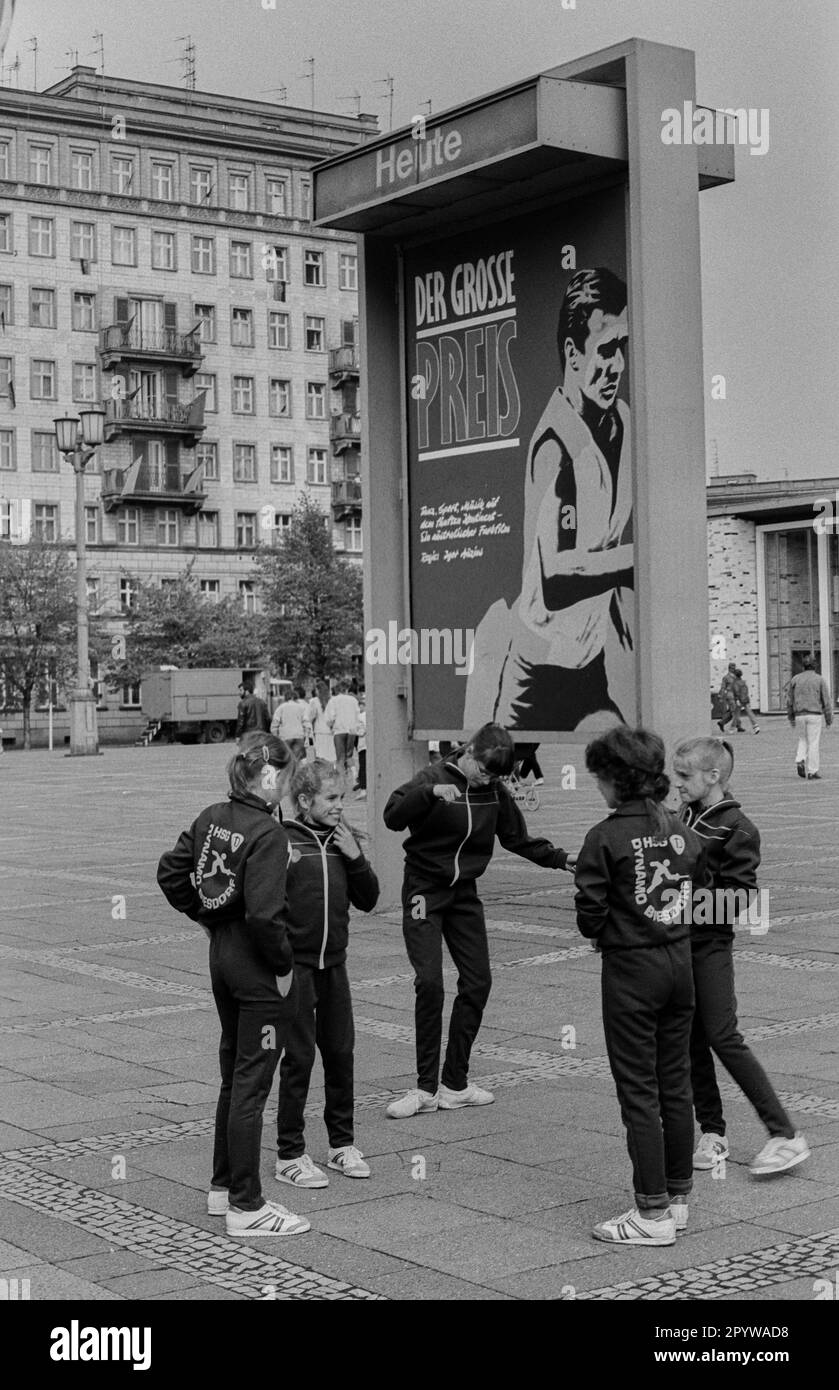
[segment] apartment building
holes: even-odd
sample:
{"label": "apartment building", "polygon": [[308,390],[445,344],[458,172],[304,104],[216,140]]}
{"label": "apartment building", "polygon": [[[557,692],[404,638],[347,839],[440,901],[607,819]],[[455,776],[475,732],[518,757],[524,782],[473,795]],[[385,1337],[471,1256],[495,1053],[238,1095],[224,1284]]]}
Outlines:
{"label": "apartment building", "polygon": [[[0,540],[74,538],[73,474],[55,450],[53,419],[101,401],[107,409],[105,441],[84,483],[91,608],[116,616],[130,604],[136,579],[166,583],[193,561],[193,572],[207,598],[238,594],[245,611],[254,611],[253,550],[280,537],[303,487],[331,518],[335,547],[360,559],[362,543],[359,449],[356,246],[353,238],[311,225],[311,166],[375,134],[375,116],[345,117],[100,75],[79,65],[67,77],[40,93],[0,88]],[[127,689],[118,704],[130,709],[139,692]]]}

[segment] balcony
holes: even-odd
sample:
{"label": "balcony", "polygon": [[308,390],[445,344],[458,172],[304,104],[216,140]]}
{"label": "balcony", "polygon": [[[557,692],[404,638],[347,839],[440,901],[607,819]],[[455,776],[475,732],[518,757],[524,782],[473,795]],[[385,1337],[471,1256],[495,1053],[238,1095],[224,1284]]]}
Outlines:
{"label": "balcony", "polygon": [[362,505],[362,494],[360,477],[354,477],[331,482],[331,504],[335,522],[360,514]]}
{"label": "balcony", "polygon": [[203,470],[201,465],[185,471],[179,464],[137,461],[126,468],[112,468],[103,471],[101,495],[105,512],[120,506],[147,503],[168,507],[179,506],[190,513],[199,511],[207,497],[203,489]]}
{"label": "balcony", "polygon": [[360,371],[359,348],[355,345],[333,348],[329,350],[329,372],[331,376],[337,378],[335,385],[340,385],[343,381],[358,378]]}
{"label": "balcony", "polygon": [[350,447],[359,448],[361,439],[361,428],[360,415],[353,413],[338,413],[332,415],[330,421],[330,436],[333,448],[333,453],[337,455]]}
{"label": "balcony", "polygon": [[201,393],[190,403],[159,402],[155,405],[146,401],[134,400],[110,401],[106,403],[105,438],[107,443],[119,434],[141,432],[180,438],[185,448],[193,448],[204,430],[204,407],[205,393]]}
{"label": "balcony", "polygon": [[172,329],[144,330],[132,323],[113,325],[100,330],[100,354],[103,369],[108,370],[123,361],[174,363],[179,366],[186,377],[192,376],[201,366],[203,355],[195,334],[182,334]]}

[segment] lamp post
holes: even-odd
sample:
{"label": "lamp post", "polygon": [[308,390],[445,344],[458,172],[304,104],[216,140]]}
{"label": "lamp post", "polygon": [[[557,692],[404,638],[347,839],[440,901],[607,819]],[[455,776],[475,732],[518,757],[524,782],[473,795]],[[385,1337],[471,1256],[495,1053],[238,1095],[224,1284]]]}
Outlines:
{"label": "lamp post", "polygon": [[104,440],[105,410],[95,407],[80,413],[80,418],[64,417],[54,420],[57,447],[73,467],[75,478],[75,534],[77,569],[76,574],[77,666],[76,689],[70,694],[70,755],[97,755],[99,751],[96,704],[90,685],[84,494],[84,473],[86,466]]}

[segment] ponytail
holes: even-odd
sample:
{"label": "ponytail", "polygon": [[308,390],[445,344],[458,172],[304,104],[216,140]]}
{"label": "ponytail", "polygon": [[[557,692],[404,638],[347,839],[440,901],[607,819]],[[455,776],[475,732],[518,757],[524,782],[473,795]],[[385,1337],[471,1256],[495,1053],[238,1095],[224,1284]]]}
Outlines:
{"label": "ponytail", "polygon": [[251,791],[253,782],[264,767],[269,766],[280,771],[287,769],[295,761],[290,749],[284,741],[272,735],[257,730],[245,734],[240,742],[238,751],[229,762],[227,769],[231,792],[236,795],[248,795]]}

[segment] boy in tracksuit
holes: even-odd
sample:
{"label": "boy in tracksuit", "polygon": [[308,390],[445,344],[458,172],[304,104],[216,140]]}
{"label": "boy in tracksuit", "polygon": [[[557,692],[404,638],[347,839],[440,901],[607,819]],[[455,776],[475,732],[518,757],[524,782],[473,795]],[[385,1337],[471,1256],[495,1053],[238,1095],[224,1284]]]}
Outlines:
{"label": "boy in tracksuit", "polygon": [[[468,1082],[469,1059],[492,984],[483,907],[474,886],[489,864],[496,836],[504,848],[546,868],[570,868],[574,860],[548,840],[529,836],[523,817],[500,778],[510,775],[514,764],[514,744],[506,730],[489,723],[478,730],[467,746],[454,750],[449,757],[426,768],[391,794],[384,811],[385,826],[394,831],[411,830],[404,844],[406,858],[402,897],[404,941],[415,973],[415,1010],[418,1087],[386,1107],[389,1118],[407,1118],[417,1113],[493,1103],[493,1093]],[[452,1009],[446,1055],[439,1085],[444,994],[442,952],[444,939],[458,970],[457,996]]]}
{"label": "boy in tracksuit", "polygon": [[734,752],[729,744],[717,738],[697,738],[679,743],[673,756],[674,782],[683,802],[682,819],[705,842],[714,896],[706,911],[692,913],[691,940],[696,1009],[691,1040],[691,1070],[696,1116],[703,1132],[692,1161],[695,1169],[715,1169],[729,1154],[721,1097],[716,1079],[712,1053],[718,1057],[757,1112],[769,1132],[769,1140],[751,1163],[750,1171],[757,1176],[784,1172],[807,1159],[810,1152],[803,1134],[797,1133],[762,1067],[744,1041],[737,1022],[733,956],[734,923],[756,895],[756,877],[760,859],[760,835],[729,791]]}
{"label": "boy in tracksuit", "polygon": [[277,1116],[278,1148],[275,1178],[301,1188],[327,1187],[328,1178],[304,1150],[304,1113],[317,1046],[323,1063],[325,1090],[324,1117],[329,1139],[328,1167],[354,1179],[370,1177],[370,1169],[354,1142],[354,1031],[351,996],[346,964],[350,905],[368,913],[376,906],[380,884],[355,835],[342,819],[344,781],[331,763],[318,759],[297,765],[291,784],[291,795],[298,817],[284,822],[290,845],[286,913],[299,993],[298,1014],[288,1034],[280,1067],[280,1087]]}

